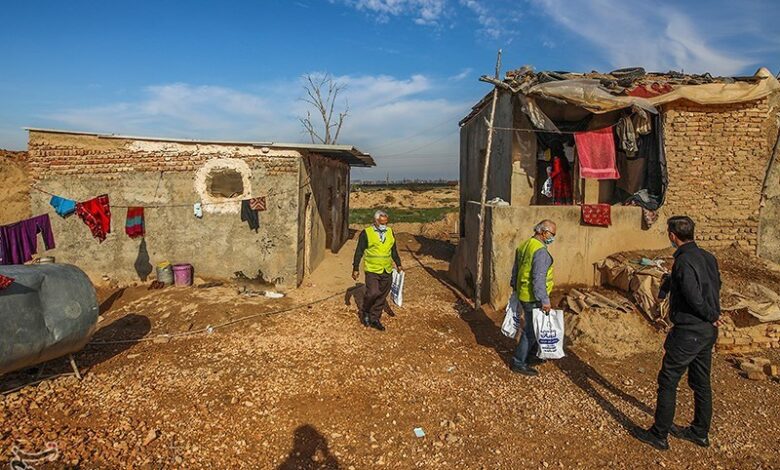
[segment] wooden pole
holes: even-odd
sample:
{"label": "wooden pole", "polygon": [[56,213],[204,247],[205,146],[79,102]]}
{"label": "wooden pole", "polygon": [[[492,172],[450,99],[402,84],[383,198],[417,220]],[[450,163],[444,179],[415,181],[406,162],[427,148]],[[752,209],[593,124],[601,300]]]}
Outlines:
{"label": "wooden pole", "polygon": [[[479,227],[477,253],[477,267],[475,291],[474,304],[475,309],[481,308],[481,291],[483,276],[483,267],[486,205],[488,178],[493,139],[495,114],[498,97],[499,85],[494,85],[491,107],[490,117],[487,123],[488,128],[487,143],[482,179],[479,221]],[[495,80],[499,81],[502,51],[498,49],[495,73]]]}

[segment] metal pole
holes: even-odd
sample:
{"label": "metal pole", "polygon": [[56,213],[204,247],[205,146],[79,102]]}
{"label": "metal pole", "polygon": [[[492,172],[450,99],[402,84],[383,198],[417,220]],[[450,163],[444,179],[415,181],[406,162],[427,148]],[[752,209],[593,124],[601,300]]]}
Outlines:
{"label": "metal pole", "polygon": [[[498,97],[498,86],[494,85],[491,107],[490,117],[487,123],[488,128],[486,154],[485,155],[485,163],[483,168],[480,205],[479,222],[479,228],[477,252],[477,267],[475,291],[474,304],[475,309],[481,308],[481,291],[483,275],[483,261],[485,230],[485,219],[488,178],[494,130],[494,124],[495,114]],[[495,79],[499,80],[501,64],[501,58],[502,50],[498,50],[495,72]]]}

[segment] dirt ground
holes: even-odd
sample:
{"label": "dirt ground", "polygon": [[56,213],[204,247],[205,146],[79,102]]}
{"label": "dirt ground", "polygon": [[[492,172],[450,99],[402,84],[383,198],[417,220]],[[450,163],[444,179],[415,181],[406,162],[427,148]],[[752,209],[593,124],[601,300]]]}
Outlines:
{"label": "dirt ground", "polygon": [[0,208],[0,226],[31,217],[29,191],[30,180],[25,165],[26,152],[15,152],[0,149]]}
{"label": "dirt ground", "polygon": [[350,207],[355,209],[382,207],[413,208],[421,208],[459,206],[459,191],[457,186],[451,186],[419,190],[412,190],[399,188],[390,190],[385,189],[375,190],[361,190],[350,192]]}
{"label": "dirt ground", "polygon": [[[270,468],[286,469],[449,468],[486,469],[507,468],[780,468],[777,439],[780,434],[780,383],[744,380],[724,356],[715,356],[713,375],[715,415],[709,450],[671,438],[672,450],[662,454],[632,439],[630,429],[651,424],[660,351],[645,351],[617,361],[593,354],[584,347],[570,345],[567,358],[542,364],[539,378],[514,375],[506,365],[514,344],[498,331],[502,312],[472,311],[443,280],[452,245],[419,236],[401,235],[398,242],[408,270],[404,306],[385,318],[387,332],[366,329],[358,322],[356,305],[363,293],[349,277],[352,241],[289,297],[278,300],[242,296],[229,286],[151,291],[138,287],[101,292],[102,320],[91,345],[75,356],[85,375],[83,382],[63,375],[0,397],[0,455],[9,461],[14,443],[26,451],[43,450],[47,442],[57,443],[59,456],[53,464],[36,464],[36,468]],[[681,384],[676,422],[684,424],[692,417],[692,394]],[[0,388],[6,391],[35,378],[36,371],[27,370],[3,378]],[[47,363],[43,376],[68,372],[65,359]],[[425,437],[415,438],[416,427],[424,429]]]}

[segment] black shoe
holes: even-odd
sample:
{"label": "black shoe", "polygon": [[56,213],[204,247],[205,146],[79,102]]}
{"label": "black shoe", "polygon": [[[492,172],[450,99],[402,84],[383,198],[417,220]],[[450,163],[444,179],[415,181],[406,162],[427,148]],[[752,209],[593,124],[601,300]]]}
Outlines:
{"label": "black shoe", "polygon": [[670,429],[670,434],[679,439],[686,440],[691,442],[701,447],[709,447],[710,443],[707,437],[702,438],[697,436],[690,427],[677,427],[676,425],[672,425]]}
{"label": "black shoe", "polygon": [[374,321],[370,321],[369,324],[370,327],[380,331],[385,331],[386,329],[384,325],[378,320]]}
{"label": "black shoe", "polygon": [[654,435],[651,431],[639,428],[634,430],[633,434],[635,438],[659,450],[665,451],[669,449],[669,445],[667,439],[662,439]]}
{"label": "black shoe", "polygon": [[539,374],[537,370],[527,365],[525,366],[512,366],[510,371],[520,374],[528,376],[536,376]]}
{"label": "black shoe", "polygon": [[361,318],[361,323],[364,325],[362,326],[368,327],[370,323],[370,321],[368,315],[362,315]]}
{"label": "black shoe", "polygon": [[528,358],[528,364],[531,365],[539,365],[543,364],[547,361],[536,356],[532,356]]}

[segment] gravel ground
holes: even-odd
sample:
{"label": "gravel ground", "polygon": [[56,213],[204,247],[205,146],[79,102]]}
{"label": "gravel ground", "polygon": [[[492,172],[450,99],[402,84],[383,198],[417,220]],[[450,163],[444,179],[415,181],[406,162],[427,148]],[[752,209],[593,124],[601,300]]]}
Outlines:
{"label": "gravel ground", "polygon": [[[423,266],[408,271],[405,305],[386,318],[387,332],[364,329],[358,322],[353,298],[347,306],[344,294],[288,313],[258,316],[211,333],[184,336],[165,342],[151,340],[91,345],[75,356],[85,374],[83,381],[61,376],[0,397],[0,456],[10,463],[14,443],[27,452],[43,450],[47,442],[56,442],[59,453],[56,462],[35,464],[36,468],[341,468],[651,468],[780,468],[780,383],[744,380],[725,357],[715,357],[714,366],[715,415],[709,450],[672,439],[670,452],[657,452],[630,437],[631,428],[651,425],[660,350],[613,362],[573,346],[565,359],[540,365],[541,375],[533,379],[513,374],[506,366],[513,344],[499,333],[500,313],[473,312],[440,279],[446,268],[446,254],[406,237],[401,240]],[[281,302],[239,296],[227,288],[150,291],[132,288],[105,298],[105,313],[94,342],[153,337],[161,333],[197,332],[203,327],[249,315],[266,313],[343,291],[319,292],[314,285]],[[684,425],[692,415],[692,395],[683,383],[679,392],[677,422]],[[3,378],[2,391],[34,377],[29,370]],[[43,375],[68,372],[66,360],[49,362]],[[427,436],[415,438],[416,427],[423,429]]]}

